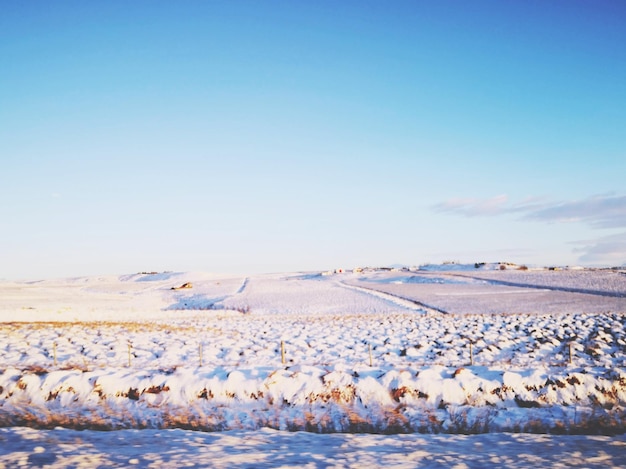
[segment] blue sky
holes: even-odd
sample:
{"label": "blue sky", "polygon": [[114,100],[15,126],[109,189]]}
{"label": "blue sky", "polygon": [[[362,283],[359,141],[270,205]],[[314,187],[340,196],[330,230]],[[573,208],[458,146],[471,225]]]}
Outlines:
{"label": "blue sky", "polygon": [[401,263],[500,261],[545,265],[623,265],[626,261],[626,6],[622,1],[563,1],[260,2],[181,1],[33,2],[3,1],[0,6],[0,276],[8,279],[122,273],[146,270],[198,270],[220,272],[273,272]]}

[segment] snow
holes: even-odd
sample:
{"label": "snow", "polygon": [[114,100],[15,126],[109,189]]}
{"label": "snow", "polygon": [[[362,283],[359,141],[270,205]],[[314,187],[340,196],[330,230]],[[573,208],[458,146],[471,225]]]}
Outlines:
{"label": "snow", "polygon": [[[362,465],[401,467],[449,465],[445,461],[471,465],[518,464],[623,466],[626,418],[626,277],[622,272],[598,270],[503,270],[470,266],[420,270],[365,269],[361,272],[324,275],[314,272],[244,276],[170,272],[24,282],[0,282],[0,442],[0,467],[39,462],[58,467],[95,461],[114,466],[191,463],[202,467],[206,454],[198,440],[214,448],[215,468],[233,463],[244,465]],[[118,454],[106,448],[107,439],[92,430],[112,430],[144,448],[143,452],[130,447]],[[529,449],[535,443],[551,450],[541,455]],[[306,441],[307,452],[300,454],[291,447]],[[171,445],[170,453],[163,453],[162,442]],[[172,289],[191,282],[192,289]],[[351,448],[351,452],[339,454],[342,447]]]}
{"label": "snow", "polygon": [[511,434],[453,435],[427,435],[315,434],[300,432],[284,432],[268,429],[252,432],[239,430],[214,433],[204,433],[178,429],[170,430],[125,430],[112,433],[64,429],[38,430],[21,427],[0,429],[0,464],[9,467],[85,468],[100,467],[120,468],[137,467],[241,468],[275,467],[336,468],[377,467],[393,468],[490,467],[524,468],[529,467],[553,467],[616,468],[626,466],[626,441],[625,437]]}
{"label": "snow", "polygon": [[604,270],[562,270],[558,271],[542,270],[505,270],[481,269],[460,265],[445,265],[441,271],[434,270],[434,266],[427,266],[426,270],[405,272],[401,275],[395,272],[381,271],[346,278],[345,283],[363,288],[368,288],[421,304],[443,312],[459,314],[502,313],[557,313],[626,311],[626,276],[622,271]]}

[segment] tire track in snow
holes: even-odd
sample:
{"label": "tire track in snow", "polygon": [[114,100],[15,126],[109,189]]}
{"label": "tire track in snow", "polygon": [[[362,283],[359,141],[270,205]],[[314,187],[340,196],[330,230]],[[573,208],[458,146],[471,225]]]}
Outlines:
{"label": "tire track in snow", "polygon": [[417,301],[400,296],[384,292],[371,288],[357,286],[346,283],[343,281],[339,281],[335,284],[341,287],[379,298],[394,304],[403,308],[412,310],[418,312],[448,314],[448,312],[439,308]]}
{"label": "tire track in snow", "polygon": [[229,309],[223,306],[224,301],[229,300],[244,292],[249,282],[249,277],[245,277],[237,290],[233,293],[211,298],[207,297],[204,293],[188,296],[182,295],[178,297],[178,302],[175,304],[170,306],[165,310],[192,309]]}
{"label": "tire track in snow", "polygon": [[484,281],[494,285],[515,287],[539,290],[545,290],[560,291],[570,293],[577,293],[594,295],[607,297],[626,298],[626,293],[597,290],[581,288],[561,286],[538,284],[523,283],[494,279],[472,275],[453,273],[446,273],[445,275],[468,279],[467,278]]}
{"label": "tire track in snow", "polygon": [[[247,285],[249,281],[249,277],[245,277],[241,285],[237,291],[234,293],[236,294],[234,295],[243,293],[243,292],[247,286]],[[234,296],[233,294],[232,296]]]}
{"label": "tire track in snow", "polygon": [[[243,281],[237,290],[233,294],[225,295],[219,298],[212,302],[211,307],[213,308],[218,307],[220,303],[224,304],[224,301],[229,300],[242,293],[243,293],[247,286],[249,281],[249,277],[244,277]],[[223,309],[228,309],[227,307]]]}

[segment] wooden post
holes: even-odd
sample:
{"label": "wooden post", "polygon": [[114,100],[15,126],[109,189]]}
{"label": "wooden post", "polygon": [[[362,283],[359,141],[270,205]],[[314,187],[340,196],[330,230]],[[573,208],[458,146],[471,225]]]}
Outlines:
{"label": "wooden post", "polygon": [[281,340],[281,361],[283,365],[284,365],[286,361],[285,358],[285,351],[284,342],[285,341]]}
{"label": "wooden post", "polygon": [[57,358],[57,346],[56,342],[53,342],[53,358],[54,366],[57,366],[58,363]]}
{"label": "wooden post", "polygon": [[473,348],[473,343],[471,340],[469,343],[470,361],[470,366],[472,366],[474,365]]}
{"label": "wooden post", "polygon": [[373,366],[372,353],[372,346],[370,342],[369,345],[369,366],[371,367]]}
{"label": "wooden post", "polygon": [[128,342],[128,366],[130,369],[131,365],[131,348],[132,346],[130,342]]}
{"label": "wooden post", "polygon": [[202,367],[203,365],[203,346],[201,342],[199,345],[199,366]]}
{"label": "wooden post", "polygon": [[572,347],[572,342],[569,342],[568,345],[568,349],[569,361],[568,359],[570,366],[572,363],[573,358]]}

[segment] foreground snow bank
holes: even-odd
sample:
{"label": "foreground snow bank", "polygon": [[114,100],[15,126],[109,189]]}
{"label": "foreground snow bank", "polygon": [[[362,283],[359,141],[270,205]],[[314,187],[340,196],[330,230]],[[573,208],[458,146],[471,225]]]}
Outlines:
{"label": "foreground snow bank", "polygon": [[204,433],[181,430],[129,430],[114,432],[77,431],[62,429],[36,431],[32,429],[18,428],[0,429],[0,467],[45,467],[53,469],[71,467],[152,467],[156,468],[169,467],[257,468],[264,467],[382,467],[386,468],[497,467],[517,468],[536,467],[571,467],[602,468],[626,466],[626,437],[538,435],[519,434],[447,435],[367,435],[343,434],[321,435],[298,432],[284,432],[266,429],[259,431],[234,431],[219,433]]}
{"label": "foreground snow bank", "polygon": [[574,433],[618,433],[626,431],[626,372],[616,370],[599,373],[593,370],[582,372],[541,368],[523,371],[506,371],[481,367],[451,368],[436,366],[426,368],[381,371],[367,368],[296,366],[282,369],[216,369],[180,368],[173,370],[140,371],[123,369],[36,371],[5,369],[0,376],[0,426],[24,425],[48,428],[57,426],[106,429],[137,428],[185,428],[209,431],[268,427],[283,430],[304,430],[314,432],[375,432],[390,433],[423,432],[476,433],[492,431],[516,431]]}

